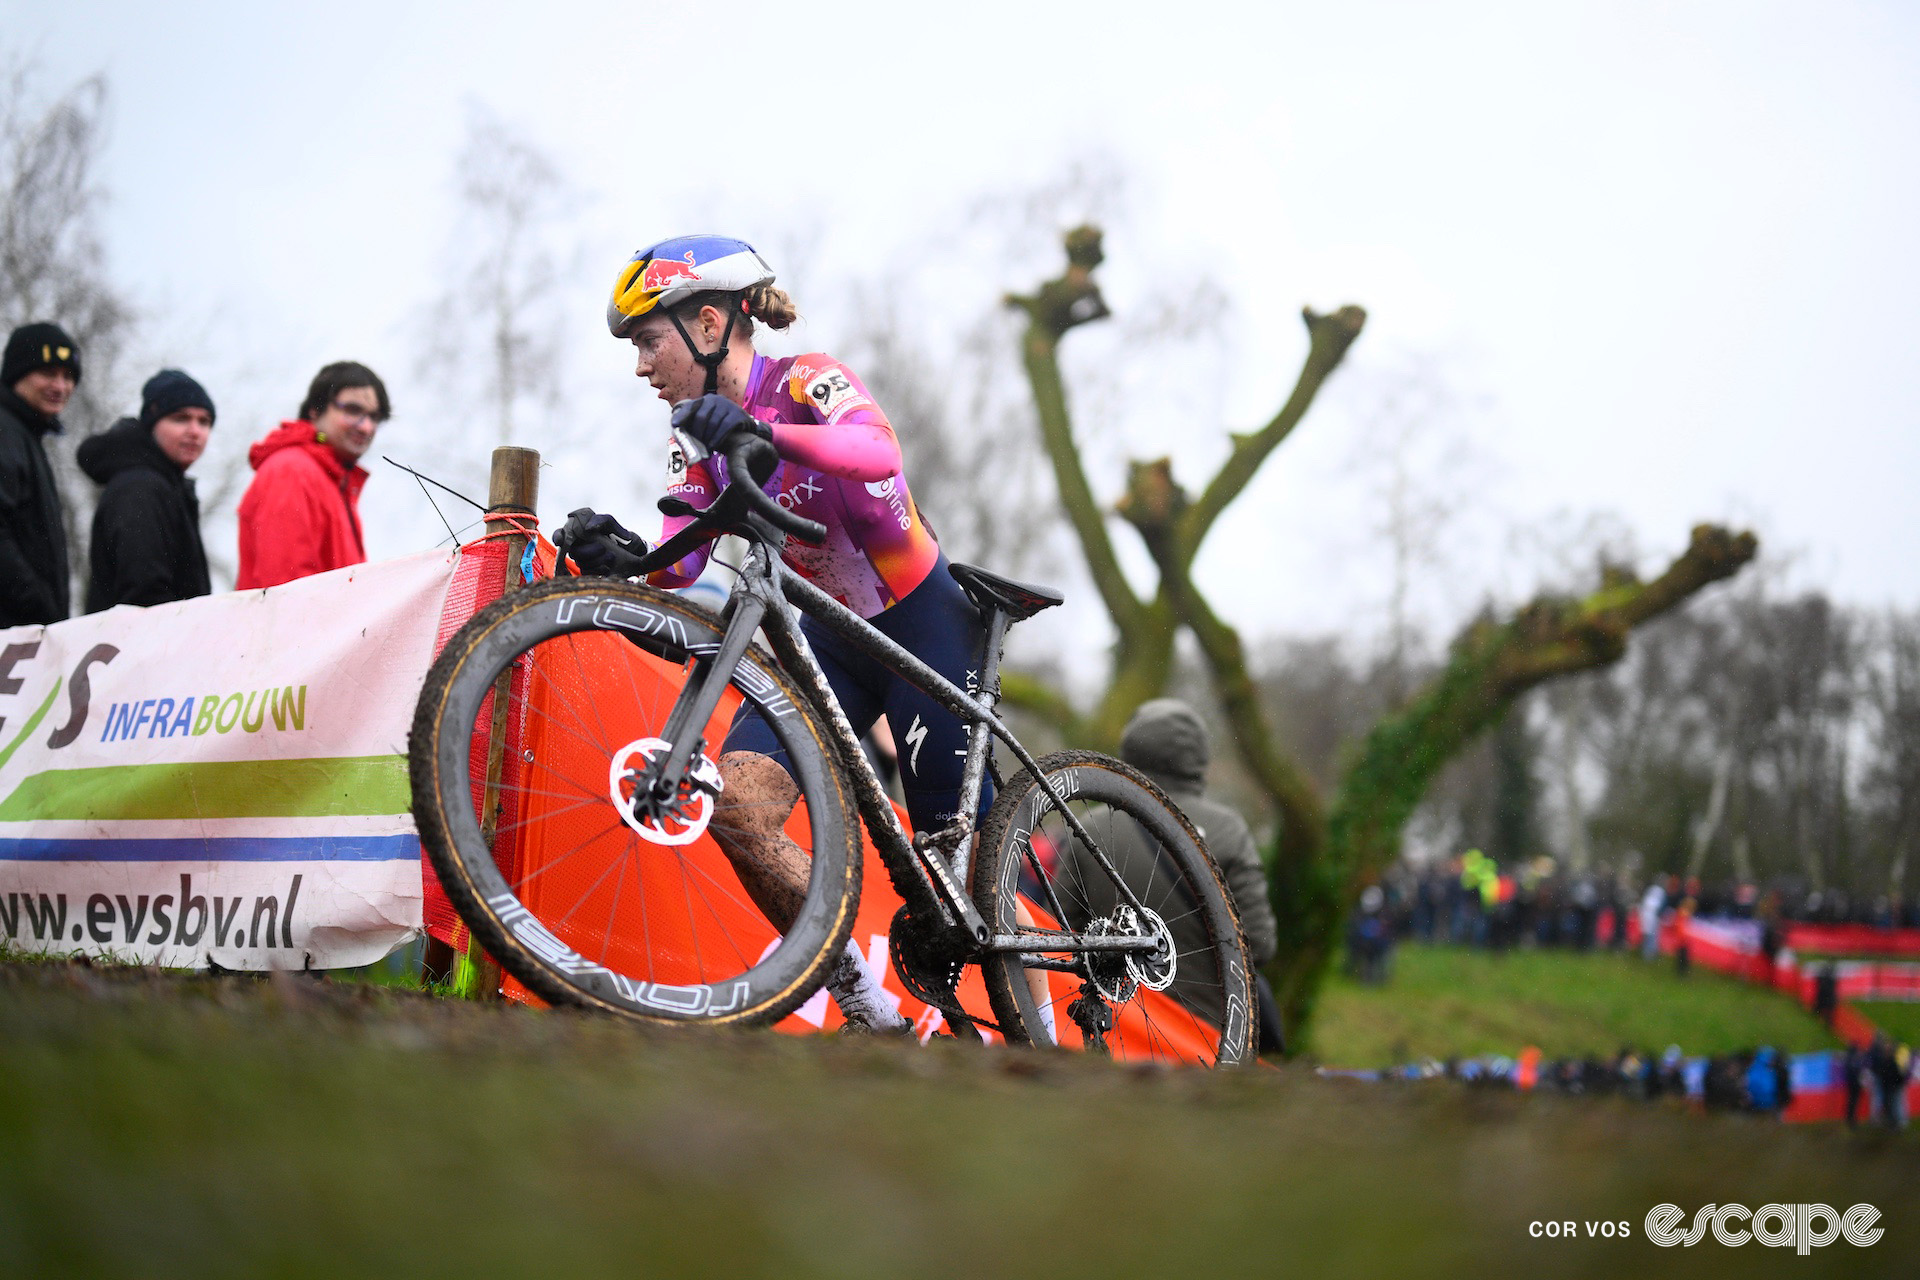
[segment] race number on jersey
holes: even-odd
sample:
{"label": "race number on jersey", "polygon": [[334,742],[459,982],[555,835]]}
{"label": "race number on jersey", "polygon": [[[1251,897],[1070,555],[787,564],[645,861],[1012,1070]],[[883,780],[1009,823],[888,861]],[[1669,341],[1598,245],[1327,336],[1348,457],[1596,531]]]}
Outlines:
{"label": "race number on jersey", "polygon": [[821,372],[805,385],[805,396],[823,418],[829,418],[840,409],[854,403],[866,403],[866,399],[842,369],[830,368]]}

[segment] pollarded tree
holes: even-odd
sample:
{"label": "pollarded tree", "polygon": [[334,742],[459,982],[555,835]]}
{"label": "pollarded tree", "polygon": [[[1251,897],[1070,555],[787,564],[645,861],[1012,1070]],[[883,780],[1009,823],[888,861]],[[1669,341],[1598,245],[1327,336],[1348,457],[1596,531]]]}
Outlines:
{"label": "pollarded tree", "polygon": [[1073,742],[1111,749],[1133,708],[1163,691],[1172,672],[1174,637],[1182,626],[1194,636],[1226,716],[1236,750],[1279,821],[1269,864],[1282,947],[1269,973],[1290,1026],[1304,1030],[1350,903],[1362,881],[1397,856],[1402,828],[1444,764],[1500,719],[1521,694],[1557,676],[1608,665],[1623,656],[1631,629],[1672,609],[1707,585],[1737,572],[1757,551],[1753,535],[1700,525],[1686,550],[1651,582],[1614,570],[1594,593],[1576,598],[1544,594],[1504,619],[1482,618],[1461,633],[1443,669],[1371,728],[1328,796],[1282,747],[1266,719],[1239,634],[1213,607],[1192,579],[1193,566],[1213,526],[1302,419],[1363,328],[1366,312],[1351,304],[1325,314],[1304,310],[1310,346],[1289,398],[1259,430],[1233,436],[1229,456],[1196,495],[1174,480],[1170,458],[1132,462],[1126,491],[1110,508],[1137,532],[1159,574],[1151,597],[1136,593],[1122,572],[1103,508],[1082,467],[1057,351],[1070,330],[1110,315],[1093,274],[1104,258],[1100,230],[1084,225],[1065,235],[1066,270],[1031,293],[1007,298],[1027,319],[1021,354],[1060,498],[1115,634],[1111,671],[1099,702],[1085,711],[1037,682],[1010,674],[1004,682],[1007,701],[1044,714]]}

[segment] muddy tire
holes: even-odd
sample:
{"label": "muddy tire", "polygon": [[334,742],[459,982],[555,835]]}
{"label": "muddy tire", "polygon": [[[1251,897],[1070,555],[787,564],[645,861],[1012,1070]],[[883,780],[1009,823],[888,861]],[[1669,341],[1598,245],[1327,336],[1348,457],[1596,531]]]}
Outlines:
{"label": "muddy tire", "polygon": [[[1002,789],[984,827],[970,885],[977,907],[996,934],[1032,931],[1018,919],[1021,911],[1058,920],[1075,931],[1164,935],[1170,944],[1159,960],[1143,956],[1133,970],[1111,952],[1099,960],[1104,1013],[1121,1025],[1108,1050],[1116,1058],[1226,1067],[1251,1062],[1255,1057],[1252,976],[1238,919],[1219,873],[1193,826],[1148,778],[1116,759],[1082,751],[1045,756],[1036,762],[1139,902],[1158,917],[1164,928],[1145,927],[1134,917],[1105,867],[1072,832],[1056,805],[1031,772],[1023,771]],[[1027,974],[1070,959],[1065,953],[1036,952],[990,956],[981,968],[994,1014],[1009,1042],[1047,1045],[1078,1024],[1068,1011],[1088,976],[1049,971],[1052,1008],[1042,1011]],[[1086,964],[1099,953],[1079,953]]]}
{"label": "muddy tire", "polygon": [[[480,611],[454,635],[428,673],[409,738],[413,809],[424,847],[453,906],[489,955],[528,990],[551,1003],[591,1007],[648,1024],[763,1025],[784,1016],[819,988],[854,923],[862,864],[855,821],[826,726],[796,687],[762,650],[750,649],[730,684],[762,712],[788,754],[805,808],[804,834],[795,837],[812,860],[805,903],[787,936],[774,934],[713,844],[699,842],[719,811],[714,796],[689,786],[685,805],[651,826],[619,803],[624,771],[654,752],[677,692],[677,679],[637,680],[624,644],[690,672],[696,655],[714,653],[723,635],[718,617],[667,592],[614,580],[561,578],[509,594]],[[526,748],[507,761],[500,786],[502,833],[521,830],[497,860],[482,831],[487,748],[496,688],[505,690],[507,722],[523,725]],[[698,757],[718,756],[718,743],[703,742]],[[537,846],[537,857],[510,852]]]}

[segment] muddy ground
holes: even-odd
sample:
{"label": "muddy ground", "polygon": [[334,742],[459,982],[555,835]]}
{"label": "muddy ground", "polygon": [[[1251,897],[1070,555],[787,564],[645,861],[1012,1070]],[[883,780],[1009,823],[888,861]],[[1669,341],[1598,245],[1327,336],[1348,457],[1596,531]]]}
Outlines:
{"label": "muddy ground", "polygon": [[[1298,1068],[1219,1074],[1129,1069],[1079,1057],[767,1034],[661,1035],[596,1017],[464,1004],[408,992],[297,977],[188,976],[54,964],[0,964],[0,1275],[261,1276],[576,1274],[774,1276],[1594,1275],[1910,1276],[1920,1271],[1920,1142],[1616,1100],[1514,1095],[1442,1082],[1383,1086],[1324,1080]],[[1643,1219],[1656,1204],[1874,1203],[1887,1235],[1869,1249],[1836,1242],[1805,1257],[1755,1244],[1662,1249],[1644,1239]],[[1575,1239],[1535,1238],[1530,1227],[1572,1221]],[[1626,1223],[1630,1238],[1584,1237],[1602,1222]]]}

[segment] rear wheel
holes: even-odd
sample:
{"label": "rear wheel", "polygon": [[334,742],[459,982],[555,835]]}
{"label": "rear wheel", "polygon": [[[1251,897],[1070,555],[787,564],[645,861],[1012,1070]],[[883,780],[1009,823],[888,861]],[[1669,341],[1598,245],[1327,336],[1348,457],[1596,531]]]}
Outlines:
{"label": "rear wheel", "polygon": [[[971,887],[978,908],[996,933],[1035,936],[1034,951],[990,955],[981,965],[993,1012],[1009,1042],[1079,1045],[1124,1060],[1152,1060],[1213,1066],[1245,1064],[1255,1056],[1251,972],[1232,902],[1194,827],[1148,779],[1116,759],[1091,753],[1064,752],[1039,759],[1044,774],[1106,861],[1075,834],[1063,813],[1030,772],[1023,771],[1001,791],[982,831]],[[1077,952],[1047,948],[1039,935],[1062,928],[1087,936],[1157,940],[1155,950]],[[1045,998],[1033,990],[1044,974]]]}
{"label": "rear wheel", "polygon": [[[719,618],[670,594],[617,580],[567,578],[544,582],[494,601],[456,632],[430,671],[418,704],[409,747],[415,813],[424,846],[456,912],[507,973],[548,1002],[585,1005],[653,1023],[767,1023],[784,1015],[817,990],[855,921],[861,864],[857,832],[826,726],[770,657],[752,648],[731,675],[732,697],[709,719],[673,794],[649,805],[633,786],[647,762],[667,751],[664,729],[682,687],[722,642]],[[720,743],[738,699],[758,707],[791,760],[801,799],[785,829],[811,861],[805,900],[792,929],[781,937],[753,904],[716,841],[727,815],[717,807]],[[495,784],[489,805],[489,743],[498,740]]]}

